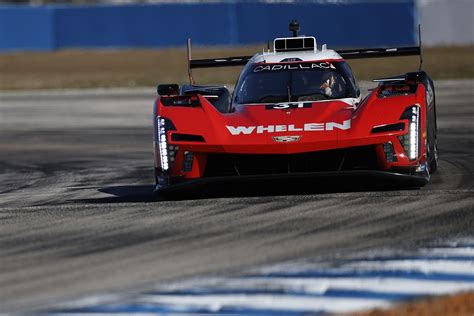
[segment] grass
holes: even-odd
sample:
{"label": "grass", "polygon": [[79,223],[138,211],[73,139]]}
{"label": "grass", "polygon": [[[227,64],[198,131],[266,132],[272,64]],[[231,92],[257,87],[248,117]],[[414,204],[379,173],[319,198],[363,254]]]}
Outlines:
{"label": "grass", "polygon": [[[68,88],[118,87],[153,86],[159,83],[187,83],[186,55],[185,48],[174,48],[172,49],[123,50],[68,50],[53,52],[38,52],[4,53],[0,54],[0,90]],[[428,48],[424,50],[424,69],[435,79],[468,78],[474,78],[474,46],[464,46],[462,47],[444,47]],[[357,60],[349,61],[358,80],[369,80],[376,77],[394,75],[418,69],[418,57],[409,57]],[[194,71],[196,82],[201,83],[235,83],[240,67],[225,67],[227,68],[199,69]],[[193,59],[205,58],[249,55],[262,50],[261,46],[245,47],[197,48],[193,49]]]}

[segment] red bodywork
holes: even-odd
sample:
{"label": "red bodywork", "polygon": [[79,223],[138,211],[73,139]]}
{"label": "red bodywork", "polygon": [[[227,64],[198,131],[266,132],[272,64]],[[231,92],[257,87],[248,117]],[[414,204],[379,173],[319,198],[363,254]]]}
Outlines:
{"label": "red bodywork", "polygon": [[[170,120],[176,129],[166,131],[168,144],[180,146],[175,158],[166,174],[172,184],[175,179],[183,180],[200,178],[205,176],[208,154],[215,153],[259,155],[264,154],[280,154],[284,155],[315,152],[365,146],[374,146],[379,171],[404,170],[413,175],[414,170],[427,162],[427,131],[428,111],[434,104],[427,105],[426,85],[420,82],[409,83],[417,86],[414,93],[398,94],[394,96],[381,96],[382,85],[375,89],[357,106],[353,106],[339,100],[321,101],[312,102],[309,108],[267,109],[264,104],[236,106],[232,113],[220,113],[210,101],[201,95],[192,96],[195,100],[194,106],[175,106],[163,105],[162,100],[174,96],[159,96],[155,104],[155,115]],[[410,161],[398,137],[408,133],[409,121],[400,117],[407,108],[414,105],[419,106],[419,158]],[[332,130],[302,131],[303,125],[313,123],[325,125],[329,122],[340,124],[350,119],[350,128],[346,129],[333,126]],[[232,135],[227,126],[240,127],[274,126],[274,132],[264,131],[258,134],[255,128],[251,134]],[[372,128],[395,123],[404,123],[404,130],[373,133]],[[174,133],[203,136],[204,142],[188,141],[172,141]],[[387,161],[383,143],[392,143],[397,161]],[[183,167],[184,152],[193,152],[192,170],[185,171]],[[274,136],[299,136],[299,140],[291,142],[275,142]],[[161,170],[159,147],[155,136],[155,169]],[[278,129],[287,131],[276,131],[276,126],[285,126]]]}

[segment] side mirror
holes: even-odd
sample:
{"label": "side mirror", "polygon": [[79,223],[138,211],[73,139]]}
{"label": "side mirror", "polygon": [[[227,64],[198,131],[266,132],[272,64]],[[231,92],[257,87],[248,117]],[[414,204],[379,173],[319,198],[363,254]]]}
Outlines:
{"label": "side mirror", "polygon": [[157,91],[158,95],[179,95],[179,85],[177,84],[159,84],[157,87]]}

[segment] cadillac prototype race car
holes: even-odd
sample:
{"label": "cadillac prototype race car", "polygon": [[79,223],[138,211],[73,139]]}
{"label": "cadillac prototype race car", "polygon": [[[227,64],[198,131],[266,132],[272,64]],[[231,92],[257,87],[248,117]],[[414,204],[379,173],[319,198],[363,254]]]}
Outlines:
{"label": "cadillac prototype race car", "polygon": [[[307,177],[357,176],[368,179],[384,177],[389,181],[400,180],[410,186],[420,187],[427,183],[438,164],[436,134],[436,108],[433,82],[424,71],[409,72],[399,76],[376,79],[378,86],[363,100],[356,80],[346,59],[419,55],[421,68],[421,47],[378,48],[334,51],[323,45],[319,48],[314,37],[298,36],[299,26],[293,21],[290,25],[293,36],[273,40],[273,49],[253,56],[192,60],[190,41],[188,39],[188,70],[190,83],[180,87],[176,84],[162,84],[158,86],[158,97],[154,105],[154,146],[156,191],[160,192],[211,181],[302,176]],[[232,94],[223,86],[205,86],[193,84],[192,68],[244,66]]]}

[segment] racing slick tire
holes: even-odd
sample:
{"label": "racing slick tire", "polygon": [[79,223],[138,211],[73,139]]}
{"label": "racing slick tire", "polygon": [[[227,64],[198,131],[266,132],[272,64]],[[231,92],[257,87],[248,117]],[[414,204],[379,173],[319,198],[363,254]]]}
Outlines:
{"label": "racing slick tire", "polygon": [[437,145],[437,141],[435,138],[435,142],[433,148],[433,149],[429,154],[430,159],[429,164],[429,170],[430,174],[432,174],[437,171],[438,165],[438,156]]}

